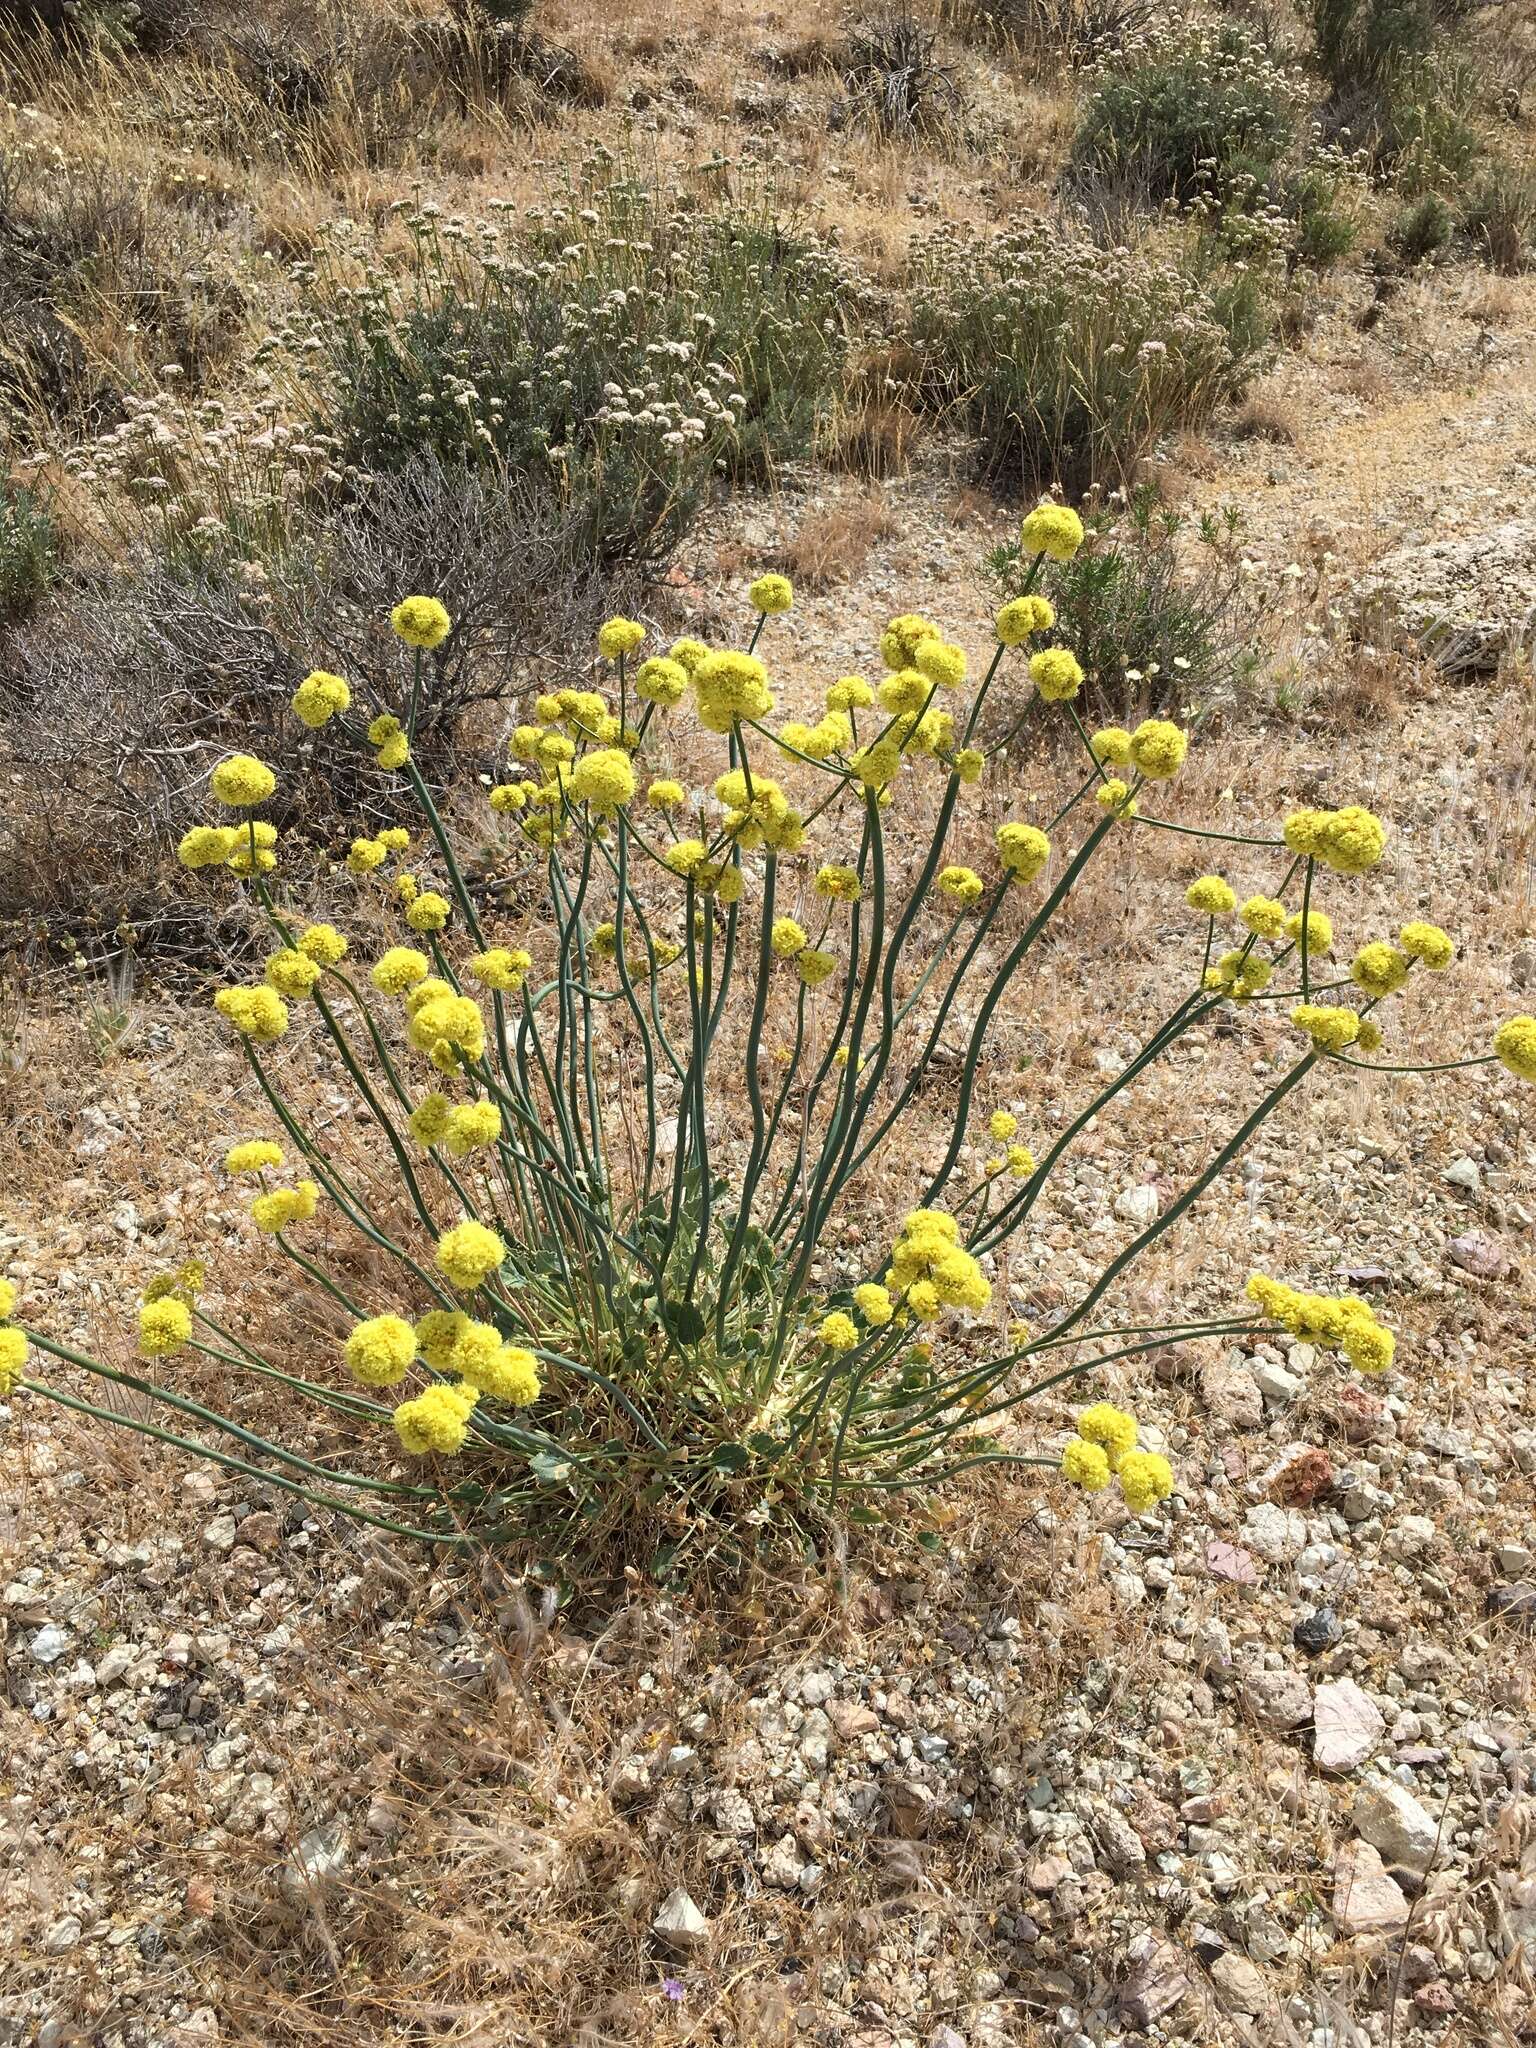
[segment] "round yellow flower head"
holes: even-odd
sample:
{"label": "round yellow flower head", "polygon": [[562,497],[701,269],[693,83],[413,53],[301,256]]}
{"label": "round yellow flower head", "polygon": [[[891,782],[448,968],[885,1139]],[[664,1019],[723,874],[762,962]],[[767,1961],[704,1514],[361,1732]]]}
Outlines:
{"label": "round yellow flower head", "polygon": [[[1326,954],[1332,951],[1334,935],[1332,920],[1323,912],[1314,910],[1308,913],[1306,924],[1308,954]],[[1286,935],[1299,944],[1303,927],[1301,912],[1293,912],[1286,917],[1284,927]]]}
{"label": "round yellow flower head", "polygon": [[680,807],[686,800],[686,793],[682,784],[674,780],[663,778],[652,781],[647,791],[647,803],[658,810],[668,810]]}
{"label": "round yellow flower head", "polygon": [[1029,668],[1031,677],[1041,698],[1047,702],[1070,701],[1076,697],[1084,679],[1084,673],[1075,656],[1064,647],[1050,647],[1030,657]]}
{"label": "round yellow flower head", "polygon": [[383,864],[387,857],[387,850],[378,839],[358,836],[350,843],[346,864],[350,872],[360,875],[371,872]]}
{"label": "round yellow flower head", "polygon": [[1287,848],[1295,854],[1315,857],[1321,854],[1323,836],[1331,814],[1317,808],[1302,808],[1288,815],[1283,824],[1283,836]]}
{"label": "round yellow flower head", "polygon": [[1101,1447],[1080,1437],[1072,1437],[1063,1449],[1060,1468],[1065,1479],[1087,1492],[1095,1493],[1109,1486],[1111,1471],[1108,1458]]}
{"label": "round yellow flower head", "polygon": [[679,664],[690,678],[699,663],[709,651],[707,645],[696,638],[684,636],[674,641],[669,650],[669,658]]}
{"label": "round yellow flower head", "polygon": [[1134,818],[1138,811],[1137,801],[1131,796],[1129,785],[1122,778],[1112,777],[1101,783],[1096,792],[1096,800],[1101,808],[1123,818]]}
{"label": "round yellow flower head", "polygon": [[468,1435],[468,1421],[478,1398],[478,1390],[463,1383],[453,1385],[435,1384],[395,1408],[392,1419],[403,1449],[414,1456],[434,1453],[448,1456],[462,1449]]}
{"label": "round yellow flower head", "polygon": [[441,1141],[447,1129],[452,1106],[446,1096],[435,1091],[426,1096],[409,1115],[408,1121],[413,1135],[422,1146],[430,1149]]}
{"label": "round yellow flower head", "polygon": [[471,1327],[471,1320],[463,1310],[434,1309],[425,1313],[415,1325],[415,1337],[421,1356],[436,1372],[448,1372],[461,1336]]}
{"label": "round yellow flower head", "polygon": [[1358,1371],[1373,1375],[1389,1370],[1395,1357],[1396,1338],[1391,1330],[1375,1322],[1373,1318],[1353,1318],[1346,1324],[1341,1347],[1345,1357]]}
{"label": "round yellow flower head", "polygon": [[244,1037],[256,1044],[272,1044],[287,1031],[289,1019],[288,1007],[273,988],[265,986],[237,987],[220,990],[214,997],[214,1008]]}
{"label": "round yellow flower head", "polygon": [[1020,1142],[1008,1145],[1006,1152],[1006,1164],[1009,1171],[1019,1177],[1026,1177],[1035,1171],[1035,1160],[1030,1148]]}
{"label": "round yellow flower head", "polygon": [[1131,761],[1148,780],[1166,780],[1175,776],[1186,758],[1188,743],[1186,734],[1169,720],[1149,719],[1142,722],[1132,735],[1130,746]]}
{"label": "round yellow flower head", "polygon": [[914,666],[917,649],[925,640],[940,637],[935,623],[920,615],[904,614],[891,620],[880,639],[880,651],[887,668],[894,671]]}
{"label": "round yellow flower head", "polygon": [[849,766],[866,788],[880,791],[895,779],[902,765],[903,756],[899,743],[891,737],[886,737],[859,749],[850,758]]}
{"label": "round yellow flower head", "polygon": [[514,991],[520,988],[533,964],[531,955],[524,950],[494,947],[472,957],[469,962],[469,971],[485,987],[499,991]]}
{"label": "round yellow flower head", "polygon": [[464,1291],[473,1291],[499,1270],[507,1256],[506,1244],[496,1232],[472,1219],[455,1226],[440,1237],[436,1250],[436,1263],[454,1286]]}
{"label": "round yellow flower head", "polygon": [[225,758],[214,767],[210,779],[211,794],[231,808],[249,808],[265,802],[276,790],[276,777],[272,770],[255,756],[238,753]]}
{"label": "round yellow flower head", "polygon": [[[490,1398],[514,1407],[524,1407],[537,1400],[541,1391],[537,1358],[524,1347],[501,1343],[497,1332],[491,1331],[495,1347],[481,1349],[471,1346],[467,1333],[454,1352],[454,1368],[460,1372],[465,1383]],[[484,1326],[470,1325],[473,1330]]]}
{"label": "round yellow flower head", "polygon": [[818,1333],[821,1343],[833,1351],[842,1352],[850,1350],[856,1346],[859,1340],[857,1328],[852,1319],[843,1311],[836,1311],[827,1315],[821,1323]]}
{"label": "round yellow flower head", "polygon": [[346,712],[351,703],[351,691],[343,678],[325,671],[315,670],[305,677],[296,690],[292,702],[294,712],[306,726],[316,730],[324,726],[332,717]]}
{"label": "round yellow flower head", "polygon": [[639,623],[621,616],[614,616],[599,629],[597,640],[599,653],[604,659],[615,661],[636,651],[645,640],[645,627]]}
{"label": "round yellow flower head", "polygon": [[857,871],[849,866],[827,863],[819,867],[815,878],[814,887],[817,894],[827,899],[847,903],[858,901],[862,893],[862,886]]}
{"label": "round yellow flower head", "polygon": [[0,1327],[0,1397],[9,1395],[17,1386],[25,1366],[28,1348],[27,1339],[20,1329],[10,1326]]}
{"label": "round yellow flower head", "polygon": [[872,706],[874,695],[868,683],[861,677],[851,675],[842,677],[829,688],[826,694],[826,706],[829,712],[851,713]]}
{"label": "round yellow flower head", "polygon": [[984,892],[984,885],[980,876],[967,866],[949,865],[942,869],[936,878],[937,886],[941,891],[963,907],[969,907],[979,900]]}
{"label": "round yellow flower head", "polygon": [[429,974],[429,963],[425,955],[412,947],[391,947],[371,969],[370,978],[376,989],[385,994],[398,995],[422,983]]}
{"label": "round yellow flower head", "polygon": [[1081,517],[1070,508],[1049,503],[1043,503],[1023,519],[1020,534],[1021,552],[1030,555],[1044,554],[1053,561],[1064,562],[1071,560],[1082,544],[1085,531]]}
{"label": "round yellow flower head", "polygon": [[405,598],[391,611],[391,627],[396,634],[407,646],[424,651],[436,648],[447,636],[451,628],[450,616],[440,601],[434,598],[420,595]]}
{"label": "round yellow flower head", "polygon": [[691,677],[701,721],[711,732],[727,733],[740,718],[761,720],[770,714],[775,706],[763,664],[755,656],[729,651],[707,654],[698,664]]}
{"label": "round yellow flower head", "polygon": [[1450,966],[1455,954],[1454,945],[1448,934],[1438,926],[1420,921],[1411,921],[1402,926],[1399,933],[1399,944],[1404,952],[1432,971],[1442,971]]}
{"label": "round yellow flower head", "polygon": [[403,1378],[415,1359],[417,1350],[415,1333],[409,1322],[396,1314],[383,1314],[358,1323],[347,1338],[344,1348],[345,1362],[352,1375],[364,1385],[379,1387],[391,1385]]}
{"label": "round yellow flower head", "polygon": [[259,1139],[237,1143],[226,1152],[224,1163],[226,1170],[233,1174],[243,1175],[282,1168],[284,1155],[280,1147],[272,1140]]}
{"label": "round yellow flower head", "polygon": [[965,747],[955,753],[951,764],[953,772],[965,786],[973,786],[981,780],[985,766],[985,756],[979,748]]}
{"label": "round yellow flower head", "polygon": [[283,948],[268,956],[265,963],[266,981],[281,995],[290,999],[301,999],[311,994],[320,975],[320,965],[304,953],[294,948]]}
{"label": "round yellow flower head", "polygon": [[490,1100],[483,1098],[474,1103],[454,1107],[447,1115],[442,1141],[445,1149],[452,1157],[463,1157],[472,1151],[494,1144],[502,1133],[502,1119],[500,1109]]}
{"label": "round yellow flower head", "polygon": [[1077,1427],[1080,1438],[1102,1447],[1112,1471],[1118,1470],[1125,1455],[1134,1449],[1137,1439],[1137,1423],[1133,1415],[1107,1402],[1098,1402],[1086,1408],[1078,1418]]}
{"label": "round yellow flower head", "polygon": [[939,688],[956,688],[964,681],[967,671],[967,658],[961,646],[934,638],[921,641],[916,651],[914,665],[928,683]]}
{"label": "round yellow flower head", "polygon": [[1048,631],[1056,623],[1055,607],[1043,596],[1027,595],[1005,602],[996,615],[995,628],[998,641],[1005,647],[1017,647],[1037,633]]}
{"label": "round yellow flower head", "polygon": [[385,771],[395,771],[405,766],[411,756],[408,742],[403,733],[390,737],[379,748],[376,755],[376,765]]}
{"label": "round yellow flower head", "polygon": [[405,827],[388,827],[378,833],[378,842],[392,852],[402,852],[408,849],[411,843],[411,834]]}
{"label": "round yellow flower head", "polygon": [[1028,883],[1040,873],[1050,859],[1051,845],[1046,834],[1034,826],[1017,822],[1008,822],[998,828],[996,838],[1002,865],[1022,883]]}
{"label": "round yellow flower head", "polygon": [[786,916],[776,919],[771,927],[770,942],[772,952],[780,958],[791,959],[804,950],[808,943],[808,936],[803,927],[794,919]]}
{"label": "round yellow flower head", "polygon": [[1358,1035],[1355,1042],[1357,1050],[1368,1053],[1379,1050],[1383,1042],[1383,1033],[1381,1025],[1373,1017],[1361,1017]]}
{"label": "round yellow flower head", "polygon": [[1132,735],[1124,728],[1110,726],[1096,731],[1091,737],[1090,746],[1094,759],[1102,765],[1123,768],[1129,764],[1131,756]]}
{"label": "round yellow flower head", "polygon": [[571,771],[568,786],[573,800],[588,802],[595,811],[612,813],[632,799],[636,789],[636,778],[629,756],[620,749],[599,749],[584,756]]}
{"label": "round yellow flower head", "polygon": [[190,829],[180,840],[176,855],[181,864],[192,870],[223,864],[236,852],[244,835],[240,828],[202,825]]}
{"label": "round yellow flower head", "polygon": [[1387,834],[1380,820],[1368,810],[1358,805],[1351,805],[1331,813],[1319,835],[1319,855],[1330,868],[1343,873],[1363,873],[1374,867],[1381,859]]}
{"label": "round yellow flower head", "polygon": [[258,1228],[269,1234],[277,1234],[293,1222],[307,1220],[315,1213],[319,1198],[319,1188],[315,1182],[306,1179],[293,1188],[282,1188],[259,1194],[252,1200],[250,1213]]}
{"label": "round yellow flower head", "polygon": [[[895,672],[885,678],[876,693],[881,707],[894,715],[917,713],[926,705],[934,687],[915,667]],[[936,642],[926,644],[940,645]]]}
{"label": "round yellow flower head", "polygon": [[144,1357],[171,1356],[183,1349],[192,1337],[192,1317],[187,1304],[172,1294],[143,1305],[139,1314],[139,1352]]}
{"label": "round yellow flower head", "polygon": [[1240,1002],[1260,993],[1268,986],[1273,974],[1273,964],[1236,948],[1223,954],[1204,975],[1203,986],[1214,993],[1225,994]]}
{"label": "round yellow flower head", "polygon": [[1523,1080],[1536,1082],[1536,1017],[1520,1014],[1503,1021],[1495,1032],[1492,1043],[1495,1055],[1510,1073]]}
{"label": "round yellow flower head", "polygon": [[1365,945],[1357,952],[1351,965],[1351,978],[1366,994],[1378,999],[1388,997],[1402,987],[1408,976],[1410,965],[1408,958],[1395,947],[1383,940]]}
{"label": "round yellow flower head", "polygon": [[436,995],[410,1012],[407,1034],[413,1046],[428,1055],[439,1071],[452,1074],[463,1061],[475,1062],[483,1055],[485,1041],[484,1020],[474,999],[451,994]]}
{"label": "round yellow flower head", "polygon": [[855,1288],[853,1297],[856,1308],[870,1327],[879,1328],[889,1324],[893,1317],[894,1307],[889,1290],[880,1283],[863,1283]]}
{"label": "round yellow flower head", "polygon": [[795,962],[802,984],[812,989],[819,987],[835,970],[838,964],[835,956],[829,952],[807,948],[795,955]]}
{"label": "round yellow flower head", "polygon": [[996,1142],[1006,1142],[1014,1137],[1018,1128],[1017,1118],[1009,1111],[1000,1108],[990,1115],[987,1126],[989,1136]]}
{"label": "round yellow flower head", "polygon": [[490,790],[488,800],[490,807],[501,816],[522,810],[527,804],[530,785],[518,784],[498,784]]}
{"label": "round yellow flower head", "polygon": [[1250,932],[1269,940],[1278,939],[1286,931],[1287,913],[1282,902],[1256,894],[1244,902],[1239,913],[1241,921]]}
{"label": "round yellow flower head", "polygon": [[1357,1040],[1359,1029],[1359,1018],[1354,1010],[1341,1006],[1302,1004],[1292,1009],[1291,1021],[1309,1036],[1316,1047],[1327,1052],[1340,1052]]}
{"label": "round yellow flower head", "polygon": [[754,610],[766,615],[774,615],[789,612],[794,602],[793,588],[789,579],[781,574],[767,573],[755,579],[748,590],[749,601]]}
{"label": "round yellow flower head", "polygon": [[348,950],[348,940],[333,926],[326,923],[307,926],[300,934],[297,943],[298,950],[322,966],[335,966],[344,958]]}
{"label": "round yellow flower head", "polygon": [[674,658],[656,656],[639,665],[634,679],[636,694],[641,700],[655,703],[665,709],[679,704],[687,690],[689,671]]}
{"label": "round yellow flower head", "polygon": [[424,891],[415,897],[407,912],[406,921],[413,930],[420,932],[433,932],[445,928],[451,913],[451,906],[444,897],[434,891]]}
{"label": "round yellow flower head", "polygon": [[1141,1514],[1170,1496],[1173,1491],[1173,1473],[1168,1461],[1161,1454],[1132,1450],[1121,1459],[1118,1474],[1121,1491],[1127,1505],[1134,1513]]}
{"label": "round yellow flower head", "polygon": [[1228,914],[1234,909],[1236,902],[1235,893],[1227,882],[1219,876],[1207,875],[1196,880],[1186,891],[1185,902],[1194,910],[1214,917]]}

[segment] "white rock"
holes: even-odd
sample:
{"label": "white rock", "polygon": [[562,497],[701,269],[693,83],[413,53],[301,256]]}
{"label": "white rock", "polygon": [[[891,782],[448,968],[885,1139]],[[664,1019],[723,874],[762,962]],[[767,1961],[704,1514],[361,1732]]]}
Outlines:
{"label": "white rock", "polygon": [[1301,1726],[1312,1717],[1313,1705],[1311,1688],[1304,1677],[1291,1670],[1259,1670],[1249,1674],[1243,1681],[1242,1694],[1245,1703],[1258,1721],[1267,1728],[1283,1732]]}
{"label": "white rock", "polygon": [[1241,1542],[1270,1564],[1281,1564],[1299,1557],[1307,1542],[1307,1524],[1300,1512],[1263,1501],[1249,1508],[1242,1525]]}
{"label": "white rock", "polygon": [[1148,1184],[1139,1184],[1123,1191],[1114,1201],[1114,1214],[1144,1229],[1157,1219],[1160,1212],[1160,1200],[1156,1188]]}
{"label": "white rock", "polygon": [[1436,1820],[1406,1788],[1392,1780],[1371,1778],[1360,1789],[1353,1804],[1352,1823],[1359,1835],[1378,1851],[1386,1864],[1424,1876],[1434,1856],[1440,1837]]}
{"label": "white rock", "polygon": [[50,1665],[58,1661],[65,1653],[69,1646],[70,1638],[69,1632],[58,1624],[50,1622],[45,1624],[33,1637],[30,1646],[30,1652],[34,1660],[45,1665]]}
{"label": "white rock", "polygon": [[1314,1703],[1314,1757],[1320,1769],[1344,1773],[1357,1767],[1372,1753],[1385,1731],[1384,1718],[1367,1695],[1352,1680],[1345,1678],[1319,1686]]}
{"label": "white rock", "polygon": [[661,1944],[673,1953],[685,1954],[704,1946],[709,1939],[710,1923],[686,1890],[680,1887],[673,1890],[663,1902],[651,1924],[653,1933]]}
{"label": "white rock", "polygon": [[1255,1361],[1252,1367],[1253,1379],[1264,1400],[1276,1406],[1287,1406],[1294,1402],[1304,1390],[1305,1381],[1275,1360],[1261,1359]]}
{"label": "white rock", "polygon": [[1406,1894],[1386,1872],[1376,1849],[1364,1841],[1349,1841],[1339,1849],[1334,1868],[1333,1918],[1343,1933],[1355,1935],[1390,1935],[1402,1932],[1407,1925],[1409,1910]]}
{"label": "white rock", "polygon": [[118,1643],[110,1646],[98,1661],[94,1669],[94,1681],[99,1688],[105,1690],[114,1684],[127,1671],[134,1660],[134,1651],[128,1643]]}
{"label": "white rock", "polygon": [[1463,1155],[1456,1160],[1445,1171],[1442,1177],[1446,1183],[1470,1193],[1475,1193],[1480,1189],[1482,1176],[1480,1168],[1470,1157]]}
{"label": "white rock", "polygon": [[800,1885],[804,1861],[793,1833],[785,1833],[763,1858],[760,1868],[764,1882],[786,1889],[797,1889]]}
{"label": "white rock", "polygon": [[41,1945],[46,1954],[62,1954],[74,1947],[80,1940],[83,1931],[81,1919],[70,1914],[61,1918],[50,1925],[44,1932]]}

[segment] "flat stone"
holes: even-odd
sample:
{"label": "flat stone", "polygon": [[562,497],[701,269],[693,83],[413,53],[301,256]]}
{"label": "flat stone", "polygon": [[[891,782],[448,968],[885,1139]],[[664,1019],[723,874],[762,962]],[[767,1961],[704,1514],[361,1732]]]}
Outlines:
{"label": "flat stone", "polygon": [[1322,1770],[1343,1773],[1358,1767],[1372,1753],[1385,1732],[1385,1721],[1376,1706],[1354,1681],[1345,1677],[1318,1687],[1313,1708],[1315,1761]]}
{"label": "flat stone", "polygon": [[1386,1865],[1424,1876],[1434,1858],[1439,1840],[1439,1823],[1411,1793],[1393,1780],[1373,1778],[1363,1784],[1356,1796],[1351,1817],[1356,1832],[1380,1854]]}
{"label": "flat stone", "polygon": [[1409,1903],[1404,1893],[1386,1871],[1378,1851],[1366,1841],[1352,1840],[1342,1845],[1335,1860],[1332,1916],[1343,1934],[1363,1936],[1401,1934],[1409,1920]]}
{"label": "flat stone", "polygon": [[1073,1875],[1072,1865],[1066,1857],[1059,1854],[1049,1854],[1036,1859],[1027,1869],[1026,1880],[1031,1890],[1041,1896],[1049,1896]]}
{"label": "flat stone", "polygon": [[1210,1967],[1211,1976],[1226,2009],[1251,2017],[1257,2017],[1269,2012],[1273,2002],[1265,1979],[1252,1961],[1235,1951],[1229,1951],[1217,1957]]}
{"label": "flat stone", "polygon": [[708,1943],[711,1924],[685,1889],[678,1887],[673,1890],[662,1903],[651,1924],[652,1933],[663,1947],[673,1954],[689,1954]]}
{"label": "flat stone", "polygon": [[1475,1277],[1492,1279],[1502,1276],[1508,1268],[1509,1260],[1507,1252],[1498,1240],[1482,1232],[1471,1232],[1449,1239],[1447,1249],[1454,1264]]}
{"label": "flat stone", "polygon": [[70,1643],[70,1635],[68,1630],[55,1623],[49,1622],[39,1629],[33,1637],[29,1646],[31,1656],[38,1663],[50,1665],[58,1661],[66,1652]]}
{"label": "flat stone", "polygon": [[1117,1995],[1119,2014],[1129,2025],[1145,2028],[1173,2010],[1186,1995],[1191,1985],[1180,1950],[1170,1942],[1146,1934],[1132,1948],[1133,1971]]}
{"label": "flat stone", "polygon": [[1266,1472],[1261,1483],[1269,1500],[1288,1509],[1303,1509],[1311,1506],[1334,1485],[1333,1465],[1325,1450],[1304,1444],[1291,1444]]}
{"label": "flat stone", "polygon": [[1256,1428],[1263,1423],[1263,1398],[1247,1366],[1228,1357],[1208,1362],[1200,1372],[1201,1395],[1208,1410],[1219,1419],[1235,1427]]}
{"label": "flat stone", "polygon": [[1482,1182],[1481,1168],[1469,1156],[1463,1155],[1455,1160],[1443,1173],[1442,1178],[1447,1184],[1470,1193],[1479,1192]]}
{"label": "flat stone", "polygon": [[1295,1560],[1307,1544],[1306,1522],[1298,1511],[1266,1501],[1249,1508],[1240,1532],[1245,1547],[1269,1563],[1277,1565]]}
{"label": "flat stone", "polygon": [[1248,1675],[1242,1683],[1242,1696],[1245,1704],[1262,1726],[1277,1732],[1284,1732],[1300,1727],[1313,1717],[1313,1692],[1308,1682],[1300,1673],[1288,1670],[1259,1670]]}
{"label": "flat stone", "polygon": [[1148,1184],[1139,1184],[1123,1191],[1114,1201],[1115,1216],[1143,1228],[1156,1221],[1160,1212],[1160,1200],[1156,1188]]}

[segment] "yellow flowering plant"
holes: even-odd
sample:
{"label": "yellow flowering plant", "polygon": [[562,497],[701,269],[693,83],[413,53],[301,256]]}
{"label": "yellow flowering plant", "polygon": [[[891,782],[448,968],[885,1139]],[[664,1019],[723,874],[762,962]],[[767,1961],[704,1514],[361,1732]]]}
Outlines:
{"label": "yellow flowering plant", "polygon": [[[1187,736],[1167,719],[1089,733],[1077,706],[1071,652],[1028,648],[1052,627],[1048,606],[1005,605],[988,668],[965,697],[965,656],[920,614],[902,614],[881,635],[885,684],[842,676],[828,690],[826,746],[781,721],[761,641],[794,600],[786,579],[753,585],[754,631],[740,650],[686,641],[647,655],[643,623],[613,619],[598,638],[597,688],[548,692],[511,736],[509,780],[491,790],[484,826],[542,887],[542,921],[518,931],[476,891],[412,749],[423,664],[453,628],[441,604],[409,596],[392,619],[415,670],[403,718],[370,708],[345,680],[315,670],[298,689],[294,715],[329,741],[376,752],[421,822],[355,841],[343,869],[401,933],[360,967],[345,931],[304,918],[305,884],[255,810],[273,793],[270,770],[241,754],[213,770],[212,792],[241,822],[194,827],[181,847],[187,867],[230,874],[273,937],[264,979],[213,996],[248,1061],[257,1116],[224,1163],[328,1340],[300,1375],[263,1349],[268,1321],[216,1322],[194,1266],[152,1286],[140,1311],[140,1370],[113,1368],[18,1318],[15,1290],[0,1281],[0,1392],[18,1386],[401,1532],[452,1542],[708,1539],[704,1532],[879,1517],[891,1496],[984,1464],[1037,1463],[1145,1513],[1176,1481],[1125,1409],[1091,1404],[1064,1450],[1029,1446],[1002,1423],[1030,1399],[1176,1338],[1296,1331],[1367,1372],[1391,1366],[1395,1340],[1362,1301],[1308,1295],[1258,1275],[1240,1312],[1156,1325],[1125,1319],[1130,1272],[1230,1166],[1254,1132],[1323,1059],[1376,1069],[1380,1003],[1454,957],[1450,937],[1420,920],[1358,948],[1347,974],[1320,974],[1334,926],[1312,899],[1320,874],[1357,875],[1381,857],[1385,829],[1362,807],[1295,812],[1276,836],[1227,834],[1157,816],[1158,785],[1179,774]],[[1032,953],[1093,859],[1148,830],[1222,844],[1279,869],[1258,894],[1202,873],[1184,893],[1196,924],[1186,985],[1168,1015],[1047,1143],[987,1094],[987,1042]],[[1291,1016],[1295,1054],[1200,1171],[1040,1330],[1009,1320],[995,1264],[1082,1133],[1190,1029],[1224,1007],[1269,1004]],[[1010,735],[982,747],[983,711],[1006,666],[1081,746],[1084,773],[1055,816],[982,828],[963,798]],[[892,1144],[955,1030],[964,1044],[944,1134],[883,1247],[846,1225],[905,1148]],[[307,1451],[192,1397],[173,1362],[189,1349],[246,1372],[332,1418]],[[305,1103],[305,1040],[346,1078],[371,1171]],[[886,813],[924,783],[932,820],[910,873],[895,874]],[[1513,1018],[1483,1056],[1536,1080],[1536,1019]],[[27,1367],[33,1353],[132,1389],[142,1401],[99,1401]],[[716,781],[705,795],[665,771],[700,732],[718,736]],[[1034,568],[1076,545],[1080,526],[1032,513]],[[818,1255],[829,1242],[861,1241],[860,1270],[824,1281]],[[410,888],[391,882],[390,862],[410,855]]]}

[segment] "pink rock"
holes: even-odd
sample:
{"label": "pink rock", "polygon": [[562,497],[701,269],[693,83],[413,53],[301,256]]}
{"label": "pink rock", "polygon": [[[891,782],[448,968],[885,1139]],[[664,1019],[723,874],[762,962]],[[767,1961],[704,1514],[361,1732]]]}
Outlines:
{"label": "pink rock", "polygon": [[1385,1870],[1378,1852],[1364,1841],[1352,1840],[1340,1847],[1334,1867],[1333,1917],[1341,1932],[1351,1935],[1392,1935],[1402,1932],[1408,1923],[1409,1907],[1405,1894]]}
{"label": "pink rock", "polygon": [[1372,1753],[1385,1731],[1385,1720],[1368,1696],[1351,1679],[1345,1678],[1318,1686],[1313,1703],[1315,1761],[1322,1770],[1345,1773],[1359,1766]]}

